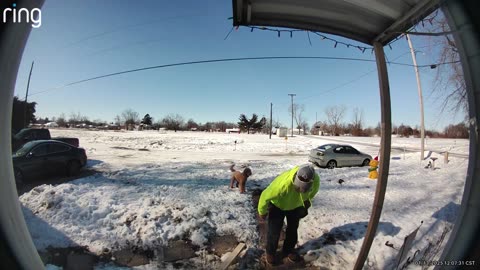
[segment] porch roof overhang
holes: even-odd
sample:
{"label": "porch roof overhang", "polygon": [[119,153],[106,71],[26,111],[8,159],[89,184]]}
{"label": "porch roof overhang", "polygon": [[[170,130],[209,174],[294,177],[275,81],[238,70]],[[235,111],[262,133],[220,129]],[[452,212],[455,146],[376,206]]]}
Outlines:
{"label": "porch roof overhang", "polygon": [[439,0],[233,0],[233,26],[260,26],[293,28],[337,35],[371,45],[375,42],[385,45],[406,31],[439,7]]}

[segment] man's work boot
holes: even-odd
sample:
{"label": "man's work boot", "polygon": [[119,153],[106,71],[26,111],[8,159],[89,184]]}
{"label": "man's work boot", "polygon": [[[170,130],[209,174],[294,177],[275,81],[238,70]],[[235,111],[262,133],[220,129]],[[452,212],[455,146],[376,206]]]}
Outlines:
{"label": "man's work boot", "polygon": [[265,260],[267,264],[267,265],[271,266],[275,265],[275,256],[272,254],[266,254],[265,259]]}
{"label": "man's work boot", "polygon": [[293,263],[297,263],[302,262],[304,261],[303,257],[296,252],[290,252],[287,256],[288,260]]}

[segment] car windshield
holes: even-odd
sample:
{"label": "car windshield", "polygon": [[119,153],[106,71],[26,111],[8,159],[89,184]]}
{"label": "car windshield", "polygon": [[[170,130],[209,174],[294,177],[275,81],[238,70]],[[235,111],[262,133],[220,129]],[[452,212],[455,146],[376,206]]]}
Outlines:
{"label": "car windshield", "polygon": [[22,156],[28,153],[36,143],[35,141],[31,141],[33,142],[29,142],[24,145],[14,153],[13,152],[13,156],[18,157],[18,156]]}
{"label": "car windshield", "polygon": [[327,150],[333,147],[331,146],[333,145],[328,144],[327,145],[323,145],[318,147],[317,149],[323,150]]}
{"label": "car windshield", "polygon": [[13,136],[17,139],[21,139],[27,131],[29,129],[24,129],[20,130],[16,135]]}

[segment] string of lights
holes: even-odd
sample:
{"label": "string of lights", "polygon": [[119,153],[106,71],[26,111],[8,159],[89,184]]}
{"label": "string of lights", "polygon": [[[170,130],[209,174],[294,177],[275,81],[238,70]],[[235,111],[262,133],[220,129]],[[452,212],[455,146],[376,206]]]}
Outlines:
{"label": "string of lights", "polygon": [[[323,40],[327,41],[332,42],[334,48],[337,48],[338,45],[342,45],[348,48],[352,47],[357,49],[364,53],[367,51],[373,52],[373,46],[363,46],[350,43],[339,40],[326,35],[319,32],[306,30],[296,29],[287,29],[275,28],[263,26],[242,26],[242,28],[249,28],[251,33],[255,30],[263,31],[272,32],[276,33],[279,38],[282,36],[282,33],[286,33],[292,39],[295,32],[306,32],[307,36],[310,46],[312,46],[312,42],[310,36],[310,32],[318,36]],[[424,28],[426,22],[433,26],[433,22],[438,14],[438,10],[427,18],[418,21],[415,25],[421,24]],[[396,33],[401,34],[387,44],[385,45],[392,49],[392,44],[401,39],[408,33],[416,33],[414,32],[407,32],[403,33]],[[234,29],[238,31],[239,25],[234,27],[233,26],[224,39],[225,41],[230,35]],[[439,35],[442,33],[436,34],[433,33],[429,35]],[[231,17],[227,19],[233,19]],[[415,29],[415,26],[412,28]]]}
{"label": "string of lights", "polygon": [[[302,32],[306,32],[310,45],[313,45],[310,37],[310,33],[314,34],[318,36],[323,40],[329,41],[333,43],[334,48],[337,48],[338,45],[342,45],[348,48],[352,47],[359,49],[363,53],[368,50],[373,51],[373,47],[369,46],[362,46],[349,43],[338,40],[321,33],[313,31],[294,29],[280,29],[267,27],[249,26],[241,26],[244,28],[249,28],[251,33],[255,30],[265,31],[272,32],[276,32],[279,39],[282,35],[282,33],[286,33],[292,39],[294,33]],[[229,36],[227,35],[225,39]],[[232,29],[229,33],[234,29]],[[235,28],[238,29],[238,27]]]}

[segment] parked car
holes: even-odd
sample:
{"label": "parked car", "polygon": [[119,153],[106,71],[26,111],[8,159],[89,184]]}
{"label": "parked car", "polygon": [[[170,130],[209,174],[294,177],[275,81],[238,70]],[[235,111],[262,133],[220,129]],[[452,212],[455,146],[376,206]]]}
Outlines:
{"label": "parked car", "polygon": [[36,140],[54,140],[61,141],[79,148],[79,138],[74,138],[58,137],[52,138],[48,129],[30,128],[26,128],[21,130],[17,134],[12,137],[12,152],[14,152],[28,142]]}
{"label": "parked car", "polygon": [[27,143],[13,154],[13,163],[15,178],[18,183],[19,183],[28,178],[36,176],[43,176],[61,173],[69,175],[69,176],[78,174],[81,168],[86,165],[87,158],[85,150],[59,141],[51,140],[36,140]]}
{"label": "parked car", "polygon": [[372,158],[372,156],[361,152],[349,145],[333,144],[326,144],[311,150],[309,157],[309,161],[321,167],[325,167],[331,169],[338,167],[351,166],[367,166]]}

